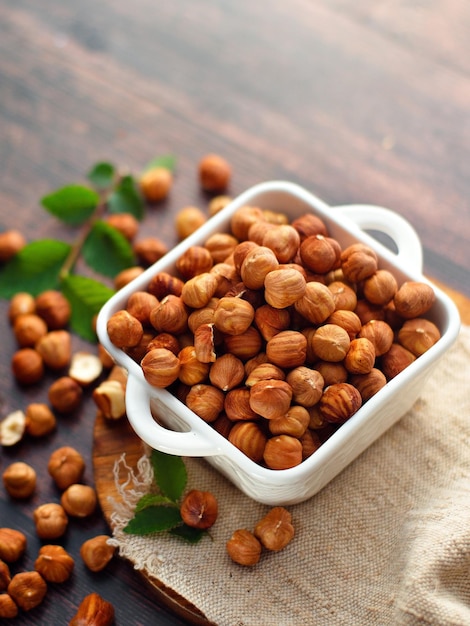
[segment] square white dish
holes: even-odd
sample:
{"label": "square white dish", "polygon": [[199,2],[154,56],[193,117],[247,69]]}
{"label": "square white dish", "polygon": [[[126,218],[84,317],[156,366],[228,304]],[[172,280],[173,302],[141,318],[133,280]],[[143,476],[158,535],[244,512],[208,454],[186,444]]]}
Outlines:
{"label": "square white dish", "polygon": [[[313,212],[324,221],[330,234],[344,247],[358,241],[373,247],[379,258],[379,267],[393,272],[399,284],[407,280],[429,282],[422,274],[422,250],[418,236],[408,222],[391,210],[369,205],[331,207],[298,185],[280,180],[259,184],[246,191],[156,263],[114,295],[101,310],[97,323],[98,338],[115,360],[128,371],[126,406],[129,422],[139,437],[153,448],[170,454],[203,457],[247,495],[255,500],[268,505],[288,505],[306,500],[319,491],[409,410],[420,395],[425,379],[457,338],[460,326],[459,314],[453,302],[435,285],[436,302],[426,316],[439,327],[441,334],[439,341],[387,384],[321,445],[311,456],[295,467],[282,470],[267,469],[251,460],[167,390],[154,388],[147,383],[139,364],[111,343],[107,331],[107,322],[114,313],[126,307],[127,300],[133,292],[145,290],[152,277],[162,271],[176,274],[175,262],[190,246],[203,244],[214,232],[228,232],[231,216],[241,206],[250,205],[285,213],[292,220],[307,212]],[[394,253],[368,234],[369,230],[384,233],[394,242],[398,252]]]}

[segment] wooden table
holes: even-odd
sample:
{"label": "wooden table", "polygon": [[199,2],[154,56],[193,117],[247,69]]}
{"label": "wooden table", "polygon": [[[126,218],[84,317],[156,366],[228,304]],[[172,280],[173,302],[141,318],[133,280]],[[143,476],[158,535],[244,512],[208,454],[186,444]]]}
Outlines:
{"label": "wooden table", "polygon": [[[46,237],[69,239],[71,234],[39,207],[40,196],[71,182],[81,181],[92,164],[103,159],[138,173],[152,157],[173,152],[178,158],[177,177],[169,201],[147,213],[145,231],[174,243],[173,218],[188,203],[206,207],[207,199],[199,190],[195,164],[207,151],[223,154],[234,167],[231,196],[260,181],[283,178],[300,183],[331,204],[363,203],[384,205],[407,217],[424,242],[424,272],[452,289],[465,317],[469,294],[470,184],[468,165],[470,90],[470,6],[465,2],[439,0],[431,4],[333,0],[256,3],[243,0],[231,3],[182,0],[178,2],[122,1],[18,0],[14,3],[0,0],[0,229],[20,228],[29,240]],[[115,605],[117,623],[127,626],[186,623],[166,608],[129,564],[116,558],[103,576],[89,573],[78,558],[79,545],[89,537],[109,530],[100,512],[87,521],[72,521],[63,544],[77,559],[74,577],[63,586],[52,586],[42,607],[13,621],[17,624],[67,624],[84,595],[96,590]],[[0,525],[18,528],[28,536],[28,552],[14,570],[31,569],[40,546],[31,518],[36,505],[59,498],[45,468],[51,450],[73,442],[87,460],[86,481],[93,484],[92,445],[95,409],[89,397],[78,415],[60,418],[57,432],[43,440],[24,439],[17,447],[0,450],[0,469],[15,460],[25,459],[39,471],[38,493],[27,503],[12,502],[0,487]],[[16,347],[6,318],[8,302],[0,301],[0,416],[47,397],[47,382],[30,389],[19,389],[10,375],[10,358]],[[83,344],[75,337],[74,348]]]}

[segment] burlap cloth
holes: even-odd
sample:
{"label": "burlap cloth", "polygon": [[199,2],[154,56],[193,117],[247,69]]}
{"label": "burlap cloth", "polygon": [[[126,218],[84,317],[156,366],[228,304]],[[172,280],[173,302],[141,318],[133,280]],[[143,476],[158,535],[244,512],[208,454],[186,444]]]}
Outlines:
{"label": "burlap cloth", "polygon": [[151,472],[147,459],[143,456],[135,472],[126,466],[125,455],[115,466],[115,476],[126,501],[125,505],[115,503],[114,540],[121,554],[199,607],[210,621],[222,626],[381,625],[470,626],[470,327],[463,327],[456,343],[443,358],[423,389],[421,398],[403,418],[325,488],[307,502],[290,507],[296,532],[295,538],[283,552],[265,554],[255,568],[244,568],[231,562],[225,551],[225,543],[235,528],[252,528],[270,507],[256,503],[242,494],[203,460],[186,459],[190,486],[210,490],[217,496],[220,508],[219,517],[209,536],[196,545],[189,545],[169,536],[136,537],[123,534],[122,528],[131,516],[136,499],[148,490]]}

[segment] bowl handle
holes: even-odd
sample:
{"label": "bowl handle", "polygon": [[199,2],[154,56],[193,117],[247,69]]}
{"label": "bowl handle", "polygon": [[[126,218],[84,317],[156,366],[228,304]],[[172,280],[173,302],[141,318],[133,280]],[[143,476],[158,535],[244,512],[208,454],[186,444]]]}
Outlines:
{"label": "bowl handle", "polygon": [[204,438],[203,434],[194,430],[182,432],[170,430],[157,423],[150,410],[151,402],[151,394],[147,385],[142,383],[133,376],[129,376],[127,381],[126,394],[126,410],[129,422],[136,433],[143,441],[153,448],[162,452],[179,456],[190,456],[194,457],[205,456],[212,456],[221,453],[214,444]]}
{"label": "bowl handle", "polygon": [[346,205],[333,207],[335,211],[339,211],[346,217],[353,222],[363,231],[374,230],[389,236],[393,241],[397,248],[396,256],[401,260],[406,267],[413,268],[422,274],[423,266],[423,254],[420,240],[416,232],[409,222],[398,214],[391,210],[381,207],[373,205]]}

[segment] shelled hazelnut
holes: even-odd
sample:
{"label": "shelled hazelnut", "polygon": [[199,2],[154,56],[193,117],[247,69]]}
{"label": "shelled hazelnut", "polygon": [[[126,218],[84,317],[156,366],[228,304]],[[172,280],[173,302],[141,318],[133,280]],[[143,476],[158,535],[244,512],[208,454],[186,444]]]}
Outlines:
{"label": "shelled hazelnut", "polygon": [[35,490],[37,477],[36,472],[32,466],[22,461],[17,461],[6,467],[2,475],[3,481],[5,488],[11,497],[19,499],[24,499],[30,497]]}
{"label": "shelled hazelnut", "polygon": [[97,494],[92,486],[76,483],[71,485],[62,493],[60,502],[67,515],[74,517],[82,518],[90,516],[95,511],[97,503]]}
{"label": "shelled hazelnut", "polygon": [[98,535],[87,540],[80,546],[80,554],[87,568],[94,572],[102,571],[112,559],[116,550],[115,546],[110,545],[109,541],[110,537],[107,535]]}
{"label": "shelled hazelnut", "polygon": [[27,539],[25,534],[15,529],[5,527],[0,529],[0,559],[8,563],[12,563],[18,560],[25,552],[27,544]]}
{"label": "shelled hazelnut", "polygon": [[85,462],[83,456],[71,446],[63,446],[53,451],[49,458],[47,468],[48,472],[53,479],[59,489],[63,491],[73,484],[80,482],[85,470]]}
{"label": "shelled hazelnut", "polygon": [[62,583],[69,579],[73,571],[75,565],[73,557],[60,545],[43,545],[40,549],[34,564],[35,569],[47,582],[56,583]]}
{"label": "shelled hazelnut", "polygon": [[33,512],[33,518],[36,529],[36,532],[39,538],[49,540],[57,539],[63,536],[68,526],[68,518],[64,509],[60,504],[54,503],[44,503],[36,508]]}
{"label": "shelled hazelnut", "polygon": [[24,611],[30,611],[41,603],[46,595],[47,591],[47,584],[41,575],[36,571],[17,573],[12,579],[7,590],[9,595],[14,601],[18,607]]}

